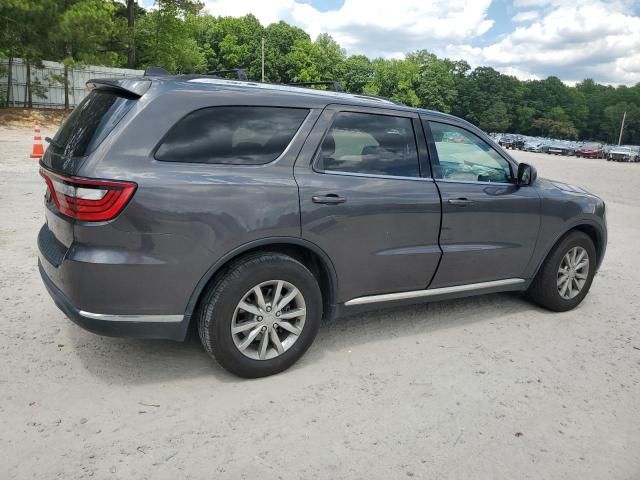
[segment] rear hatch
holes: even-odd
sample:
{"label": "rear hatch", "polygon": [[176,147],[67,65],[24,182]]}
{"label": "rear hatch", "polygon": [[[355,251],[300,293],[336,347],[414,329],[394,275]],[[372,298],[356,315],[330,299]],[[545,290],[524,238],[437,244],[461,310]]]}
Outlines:
{"label": "rear hatch", "polygon": [[76,176],[81,167],[150,86],[151,80],[123,79],[90,80],[87,85],[92,91],[72,112],[51,140],[41,163],[41,174],[47,185],[45,200],[46,225],[42,228],[38,240],[41,253],[56,268],[62,261],[74,238],[74,223],[79,222],[104,222],[112,219],[122,210],[135,191],[136,185],[132,182],[85,178]]}
{"label": "rear hatch", "polygon": [[120,80],[104,79],[102,80],[92,80],[87,84],[91,91],[87,97],[75,108],[59,129],[53,139],[48,139],[49,146],[42,160],[43,166],[55,172],[74,176],[79,170],[86,159],[102,142],[132,107],[136,101],[150,86],[150,80]]}

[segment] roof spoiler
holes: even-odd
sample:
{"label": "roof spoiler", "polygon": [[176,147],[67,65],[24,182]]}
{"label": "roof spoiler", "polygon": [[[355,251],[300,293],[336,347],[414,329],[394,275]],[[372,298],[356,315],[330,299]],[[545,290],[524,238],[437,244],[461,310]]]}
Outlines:
{"label": "roof spoiler", "polygon": [[161,67],[157,66],[148,66],[145,70],[143,76],[169,76],[171,75],[168,71]]}
{"label": "roof spoiler", "polygon": [[119,79],[110,78],[106,79],[91,79],[85,84],[90,91],[95,89],[104,90],[108,90],[138,98],[142,96],[147,91],[151,85],[151,80],[143,80],[132,78],[123,78]]}

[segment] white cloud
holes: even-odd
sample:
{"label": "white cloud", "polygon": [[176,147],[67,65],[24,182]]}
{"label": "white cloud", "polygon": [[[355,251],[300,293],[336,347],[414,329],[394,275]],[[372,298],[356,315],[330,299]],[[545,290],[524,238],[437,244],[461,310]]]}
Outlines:
{"label": "white cloud", "polygon": [[337,9],[323,12],[299,0],[204,0],[208,12],[215,15],[241,16],[251,12],[265,25],[282,20],[301,27],[313,37],[324,32],[331,34],[350,54],[363,53],[371,57],[397,58],[403,53],[423,48],[453,58],[466,60],[474,66],[487,65],[522,78],[541,78],[554,75],[569,83],[589,76],[600,82],[633,84],[640,81],[640,17],[631,13],[638,0],[514,0],[514,29],[493,40],[487,34],[495,21],[487,16],[491,0],[386,0],[347,0]]}
{"label": "white cloud", "polygon": [[526,11],[520,12],[513,16],[512,19],[515,22],[527,22],[531,21],[536,20],[539,18],[539,12],[534,10],[530,10]]}
{"label": "white cloud", "polygon": [[[461,55],[476,65],[491,65],[502,71],[514,69],[543,77],[554,75],[570,83],[590,77],[602,82],[616,84],[620,83],[629,84],[640,82],[640,45],[640,17],[631,14],[626,3],[595,0],[578,0],[573,2],[556,1],[554,6],[538,20],[526,26],[519,27],[496,42],[481,48],[468,45],[452,45],[446,50],[451,56]],[[531,1],[525,0],[526,6],[530,6]]]}
{"label": "white cloud", "polygon": [[399,51],[406,52],[420,48],[432,49],[432,45],[453,42],[457,43],[469,41],[487,32],[493,26],[493,21],[487,19],[487,13],[491,0],[396,0],[391,4],[386,0],[345,0],[342,6],[336,10],[321,12],[310,5],[293,0],[205,0],[206,10],[213,14],[237,16],[252,13],[265,25],[282,19],[304,29],[313,37],[326,31],[351,53],[364,53],[370,56],[391,56]]}

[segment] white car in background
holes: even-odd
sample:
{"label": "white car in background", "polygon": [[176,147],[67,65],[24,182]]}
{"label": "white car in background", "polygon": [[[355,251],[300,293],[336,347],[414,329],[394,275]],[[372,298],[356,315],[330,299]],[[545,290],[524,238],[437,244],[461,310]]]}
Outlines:
{"label": "white car in background", "polygon": [[633,147],[623,146],[618,146],[613,148],[608,152],[607,157],[607,161],[630,162],[636,162],[640,161],[640,153],[637,149]]}

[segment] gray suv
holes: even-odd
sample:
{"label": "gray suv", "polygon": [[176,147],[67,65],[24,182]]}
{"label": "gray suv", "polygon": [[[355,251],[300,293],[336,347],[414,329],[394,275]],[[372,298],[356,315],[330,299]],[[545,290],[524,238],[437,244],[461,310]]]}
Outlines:
{"label": "gray suv", "polygon": [[575,308],[585,297],[604,254],[607,241],[604,201],[578,187],[537,177],[533,166],[517,162],[480,130],[462,119],[440,113],[403,106],[380,98],[287,86],[227,80],[195,75],[92,80],[88,97],[75,109],[55,135],[41,162],[41,173],[48,187],[45,199],[46,222],[38,235],[40,274],[53,299],[72,321],[91,331],[107,335],[183,340],[193,322],[206,349],[223,367],[240,376],[257,377],[278,373],[293,364],[310,347],[322,320],[382,307],[505,291],[521,291],[538,304],[555,312]]}

